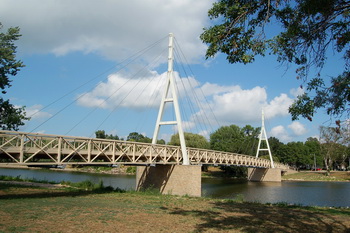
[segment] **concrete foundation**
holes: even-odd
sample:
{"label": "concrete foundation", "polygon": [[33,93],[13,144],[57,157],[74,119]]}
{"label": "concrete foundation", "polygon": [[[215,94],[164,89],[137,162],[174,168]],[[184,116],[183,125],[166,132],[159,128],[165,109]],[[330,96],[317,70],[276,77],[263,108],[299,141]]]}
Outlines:
{"label": "concrete foundation", "polygon": [[251,181],[264,181],[281,182],[281,169],[273,168],[248,168],[248,180]]}
{"label": "concrete foundation", "polygon": [[137,167],[136,176],[136,190],[154,189],[159,190],[160,193],[165,194],[178,195],[201,196],[201,166],[181,165],[158,165],[154,167]]}

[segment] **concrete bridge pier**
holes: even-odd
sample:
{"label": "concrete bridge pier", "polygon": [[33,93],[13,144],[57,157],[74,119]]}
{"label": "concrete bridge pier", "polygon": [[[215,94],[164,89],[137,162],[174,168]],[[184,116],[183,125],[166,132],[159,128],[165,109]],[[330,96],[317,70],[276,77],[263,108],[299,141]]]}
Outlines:
{"label": "concrete bridge pier", "polygon": [[136,173],[136,190],[138,191],[148,189],[152,189],[159,190],[160,193],[165,194],[178,195],[201,196],[201,166],[191,165],[156,165],[155,167],[149,166],[138,166]]}
{"label": "concrete bridge pier", "polygon": [[266,181],[277,182],[281,182],[281,169],[277,168],[248,168],[248,180],[251,181]]}

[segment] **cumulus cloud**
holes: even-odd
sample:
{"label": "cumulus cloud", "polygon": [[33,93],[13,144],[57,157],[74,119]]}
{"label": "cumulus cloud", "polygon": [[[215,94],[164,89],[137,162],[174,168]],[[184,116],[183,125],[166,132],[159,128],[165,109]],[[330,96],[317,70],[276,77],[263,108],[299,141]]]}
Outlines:
{"label": "cumulus cloud", "polygon": [[[255,122],[261,120],[261,110],[264,109],[266,118],[271,118],[288,115],[288,108],[293,101],[285,93],[275,97],[270,101],[268,100],[268,96],[265,88],[257,86],[251,89],[243,89],[239,86],[225,86],[223,87],[216,85],[211,86],[217,86],[217,88],[201,88],[204,90],[204,94],[210,99],[209,106],[204,105],[203,109],[196,114],[198,118],[203,118],[201,116],[209,112],[214,112],[216,119],[223,124],[245,124]],[[202,86],[205,87],[210,85],[208,83]]]}
{"label": "cumulus cloud", "polygon": [[[119,74],[113,74],[108,77],[107,81],[99,84],[90,92],[80,94],[77,98],[77,103],[82,106],[89,107],[93,107],[111,109],[115,109],[124,107],[138,109],[142,109],[155,108],[159,107],[164,90],[164,86],[166,79],[166,73],[159,74],[155,72],[148,72],[149,76],[133,78]],[[179,76],[175,73],[176,79]]]}
{"label": "cumulus cloud", "polygon": [[307,131],[304,125],[299,122],[295,121],[293,122],[291,123],[293,124],[288,125],[288,129],[289,127],[293,132],[295,135],[299,136],[305,134]]}
{"label": "cumulus cloud", "polygon": [[294,97],[296,98],[297,97],[303,94],[304,94],[305,91],[303,91],[305,90],[299,87],[297,88],[293,88],[290,90],[290,94]]}
{"label": "cumulus cloud", "polygon": [[285,94],[283,92],[281,95],[276,97],[269,102],[264,108],[264,110],[266,118],[272,118],[278,116],[285,116],[289,114],[288,111],[289,106],[293,103],[293,100]]}
{"label": "cumulus cloud", "polygon": [[[26,116],[31,118],[31,120],[41,119],[46,118],[48,118],[52,116],[53,115],[47,112],[46,112],[40,110],[44,107],[41,105],[32,105],[34,106],[27,107],[25,108]],[[19,107],[18,105],[17,107]]]}
{"label": "cumulus cloud", "polygon": [[[261,118],[261,109],[265,110],[266,119],[288,115],[288,108],[293,100],[283,93],[273,98],[269,102],[267,93],[265,88],[257,86],[251,89],[242,89],[239,85],[223,86],[213,83],[207,83],[202,84],[193,77],[180,77],[176,71],[174,75],[177,84],[177,88],[179,99],[188,99],[195,105],[200,105],[190,114],[189,119],[183,119],[183,125],[186,130],[194,129],[198,123],[209,125],[244,124],[251,124],[254,122],[259,122]],[[151,108],[158,109],[164,90],[164,86],[167,79],[167,73],[160,74],[155,71],[148,71],[145,76],[131,78],[122,74],[111,74],[106,81],[99,84],[90,92],[83,93],[78,96],[78,104],[82,106],[110,109],[115,109],[124,107],[142,110]],[[185,104],[189,104],[185,100]]]}
{"label": "cumulus cloud", "polygon": [[291,138],[288,133],[284,126],[280,125],[277,126],[272,128],[270,132],[269,131],[269,136],[279,138],[281,141],[286,142],[290,141],[291,139]]}
{"label": "cumulus cloud", "polygon": [[[160,0],[147,0],[143,1],[133,0],[124,1],[94,0],[62,0],[58,1],[50,0],[43,1],[39,0],[17,0],[15,5],[13,0],[2,0],[0,4],[0,10],[1,20],[5,27],[19,26],[23,36],[19,42],[19,52],[34,53],[53,53],[59,56],[77,51],[85,53],[97,53],[109,59],[118,61],[125,58],[165,36],[170,32],[174,33],[178,42],[186,53],[188,61],[194,61],[205,53],[205,45],[201,43],[198,36],[208,21],[207,12],[213,1],[170,0],[166,1]],[[143,59],[150,59],[150,57],[143,57]],[[164,49],[163,45],[158,49]],[[156,55],[160,51],[155,51]]]}

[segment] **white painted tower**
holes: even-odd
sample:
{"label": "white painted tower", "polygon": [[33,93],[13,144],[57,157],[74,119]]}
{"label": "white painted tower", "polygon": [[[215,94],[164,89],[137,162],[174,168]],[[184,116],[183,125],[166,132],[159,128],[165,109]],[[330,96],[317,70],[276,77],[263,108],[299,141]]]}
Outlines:
{"label": "white painted tower", "polygon": [[[259,155],[259,152],[262,151],[268,151],[271,163],[271,168],[274,168],[274,164],[270,148],[266,132],[265,128],[264,117],[264,112],[262,109],[262,124],[261,131],[259,137],[259,141],[256,155],[256,159]],[[261,148],[261,141],[266,141],[267,148]]]}
{"label": "white painted tower", "polygon": [[[160,106],[156,124],[152,141],[152,144],[156,144],[160,127],[162,125],[177,125],[179,135],[182,154],[183,160],[183,165],[189,165],[189,160],[186,147],[184,134],[182,126],[182,122],[181,117],[178,100],[173,72],[173,59],[174,61],[173,52],[173,41],[174,37],[171,32],[169,35],[169,46],[168,65],[167,78],[166,87],[163,94]],[[176,121],[162,121],[165,105],[167,103],[173,103],[174,111],[175,111],[175,115]]]}

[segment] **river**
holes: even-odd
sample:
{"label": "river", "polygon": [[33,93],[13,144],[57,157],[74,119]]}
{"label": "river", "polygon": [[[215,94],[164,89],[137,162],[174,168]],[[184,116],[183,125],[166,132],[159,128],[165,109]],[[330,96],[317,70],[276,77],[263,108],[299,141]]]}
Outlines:
{"label": "river", "polygon": [[[274,203],[281,202],[311,206],[346,207],[350,207],[350,182],[304,182],[296,181],[270,182],[257,182],[237,181],[233,179],[213,178],[202,178],[202,196],[206,197],[232,199],[242,199],[245,201],[265,203]],[[44,169],[16,169],[0,168],[0,175],[11,176],[31,179],[44,180],[58,182],[65,181],[78,182],[88,180],[97,183],[102,180],[105,186],[110,186],[127,190],[133,190],[135,187],[135,176],[131,175],[122,175],[96,174],[64,171],[60,171]]]}

